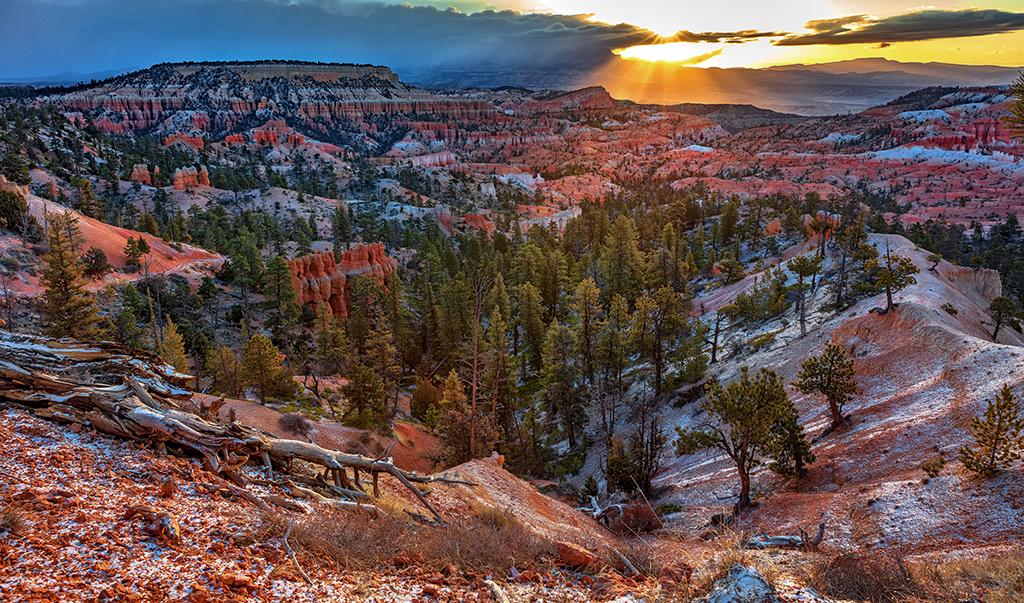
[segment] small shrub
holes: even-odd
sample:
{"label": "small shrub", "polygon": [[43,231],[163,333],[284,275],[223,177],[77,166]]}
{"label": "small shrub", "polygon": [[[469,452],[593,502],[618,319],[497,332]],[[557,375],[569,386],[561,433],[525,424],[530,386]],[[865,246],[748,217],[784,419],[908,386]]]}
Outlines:
{"label": "small shrub", "polygon": [[659,515],[667,515],[680,512],[684,509],[681,505],[674,503],[666,503],[657,506],[656,510]]}
{"label": "small shrub", "polygon": [[288,413],[282,415],[279,419],[279,425],[285,432],[304,437],[307,436],[312,429],[312,424],[304,415],[297,413]]}
{"label": "small shrub", "polygon": [[112,270],[112,268],[105,253],[101,250],[97,248],[90,248],[85,253],[81,259],[85,275],[91,279],[97,279],[101,278]]}
{"label": "small shrub", "polygon": [[941,309],[949,314],[954,316],[958,315],[958,311],[952,304],[947,302],[947,303],[942,304]]}
{"label": "small shrub", "polygon": [[929,478],[934,478],[939,476],[945,464],[945,458],[940,454],[925,461],[921,466],[922,469]]}
{"label": "small shrub", "polygon": [[754,351],[757,351],[771,344],[782,330],[781,328],[780,330],[771,331],[764,333],[753,338],[748,342],[749,347]]}

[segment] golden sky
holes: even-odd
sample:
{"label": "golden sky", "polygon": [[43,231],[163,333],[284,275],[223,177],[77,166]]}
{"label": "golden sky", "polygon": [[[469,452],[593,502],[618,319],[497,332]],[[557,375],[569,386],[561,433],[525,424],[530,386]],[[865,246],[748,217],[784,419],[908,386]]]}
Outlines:
{"label": "golden sky", "polygon": [[[1024,0],[990,0],[973,3],[939,0],[923,3],[918,0],[617,0],[536,0],[535,4],[518,0],[509,0],[505,5],[519,9],[571,14],[589,14],[593,20],[605,23],[627,23],[649,29],[667,38],[682,30],[693,32],[727,32],[750,31],[796,35],[815,33],[806,27],[808,22],[862,15],[864,20],[846,27],[854,31],[871,24],[887,25],[891,18],[932,10],[938,20],[934,28],[926,24],[923,35],[934,39],[860,43],[824,43],[790,46],[777,44],[778,38],[765,37],[730,43],[721,41],[691,41],[635,46],[618,50],[616,54],[627,59],[668,62],[705,67],[759,67],[797,63],[817,63],[865,57],[880,57],[901,61],[1024,66],[1024,28],[1018,21],[1024,19]],[[972,28],[973,19],[959,18],[954,13],[972,9],[1009,13],[1010,24],[1002,23],[997,32],[980,35],[958,35],[978,31]]]}

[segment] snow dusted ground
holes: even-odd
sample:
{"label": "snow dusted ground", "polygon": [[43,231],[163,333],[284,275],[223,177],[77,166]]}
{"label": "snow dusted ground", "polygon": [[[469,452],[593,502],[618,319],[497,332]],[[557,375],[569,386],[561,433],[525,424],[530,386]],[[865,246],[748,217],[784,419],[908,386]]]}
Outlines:
{"label": "snow dusted ground", "polygon": [[[195,603],[221,601],[410,602],[420,600],[427,591],[452,601],[493,601],[483,577],[438,574],[416,567],[381,567],[374,571],[331,570],[305,559],[314,584],[306,587],[292,567],[279,538],[261,542],[252,529],[257,511],[253,507],[205,492],[208,476],[194,460],[172,457],[156,458],[146,449],[49,423],[21,410],[1,409],[0,418],[0,511],[15,511],[23,525],[13,534],[0,530],[0,600],[14,602],[89,601],[186,601]],[[591,590],[572,573],[555,573],[535,582],[520,583],[495,576],[513,600],[589,601]],[[181,525],[181,541],[173,545],[144,533],[141,518],[126,519],[127,510],[142,503],[169,512]]]}
{"label": "snow dusted ground", "polygon": [[[742,365],[771,368],[792,382],[802,361],[831,341],[844,345],[853,354],[860,392],[845,409],[852,419],[851,425],[814,443],[815,462],[804,479],[782,480],[763,467],[755,473],[754,486],[760,506],[741,520],[742,529],[792,533],[827,522],[826,547],[845,550],[891,546],[911,555],[954,554],[1019,546],[1024,536],[1024,480],[1017,466],[993,480],[978,480],[957,461],[958,448],[967,440],[967,424],[1004,383],[1011,383],[1018,395],[1024,395],[1024,344],[1019,333],[1004,327],[997,342],[992,342],[988,302],[1002,293],[997,274],[943,263],[932,273],[926,251],[897,236],[876,235],[871,241],[883,250],[887,241],[893,252],[910,257],[920,269],[916,283],[897,295],[897,311],[884,315],[868,311],[885,305],[884,294],[863,300],[836,316],[826,309],[828,287],[819,288],[809,309],[807,336],[801,338],[794,307],[783,317],[759,328],[731,333],[725,337],[746,341],[764,332],[782,329],[769,346],[713,364],[711,372],[724,383],[736,378]],[[671,459],[655,483],[670,490],[661,502],[677,502],[687,509],[669,529],[691,534],[701,527],[693,521],[727,510],[738,487],[731,463],[724,457],[704,453]],[[790,390],[811,439],[817,437],[828,424],[827,404],[820,398]],[[697,424],[701,420],[700,402],[667,411],[666,429]],[[920,465],[941,455],[946,463],[938,477],[929,479]],[[959,312],[955,316],[940,308],[947,302]],[[716,293],[715,307],[724,302]]]}

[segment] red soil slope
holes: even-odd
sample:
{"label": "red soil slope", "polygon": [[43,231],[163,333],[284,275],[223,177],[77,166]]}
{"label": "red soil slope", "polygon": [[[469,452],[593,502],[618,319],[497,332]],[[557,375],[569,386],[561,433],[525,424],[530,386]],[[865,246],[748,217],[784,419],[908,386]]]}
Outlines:
{"label": "red soil slope", "polygon": [[[123,250],[129,237],[146,239],[151,251],[145,258],[150,274],[176,274],[197,282],[201,275],[217,268],[225,260],[217,254],[185,244],[173,245],[153,235],[110,225],[85,216],[73,210],[30,194],[26,196],[30,212],[41,225],[45,223],[45,213],[70,213],[78,218],[81,237],[81,248],[83,252],[93,248],[102,250],[115,270],[102,279],[91,281],[88,287],[94,291],[113,283],[131,281],[141,277],[143,273],[124,273],[116,271],[125,267],[127,258]],[[18,294],[33,296],[43,292],[38,280],[38,274],[19,272],[10,287]],[[16,237],[2,237],[0,241],[0,250],[29,252]]]}

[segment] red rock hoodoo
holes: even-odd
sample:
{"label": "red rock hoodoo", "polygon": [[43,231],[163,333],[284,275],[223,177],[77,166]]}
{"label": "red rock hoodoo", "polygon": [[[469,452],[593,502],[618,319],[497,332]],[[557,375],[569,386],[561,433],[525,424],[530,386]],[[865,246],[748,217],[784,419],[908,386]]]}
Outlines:
{"label": "red rock hoodoo", "polygon": [[135,164],[130,175],[130,180],[133,182],[137,182],[146,185],[151,185],[153,184],[150,170],[146,164]]}
{"label": "red rock hoodoo", "polygon": [[173,178],[173,188],[176,190],[183,190],[200,186],[210,186],[210,182],[209,173],[206,167],[202,166],[198,171],[195,167],[180,168],[175,171]]}
{"label": "red rock hoodoo", "polygon": [[290,260],[289,264],[298,303],[315,307],[321,304],[326,304],[332,314],[345,319],[348,314],[348,303],[351,286],[351,279],[356,276],[368,276],[383,285],[391,274],[397,270],[397,261],[387,255],[383,243],[356,245],[344,252],[339,261],[335,261],[333,252],[322,252]]}

